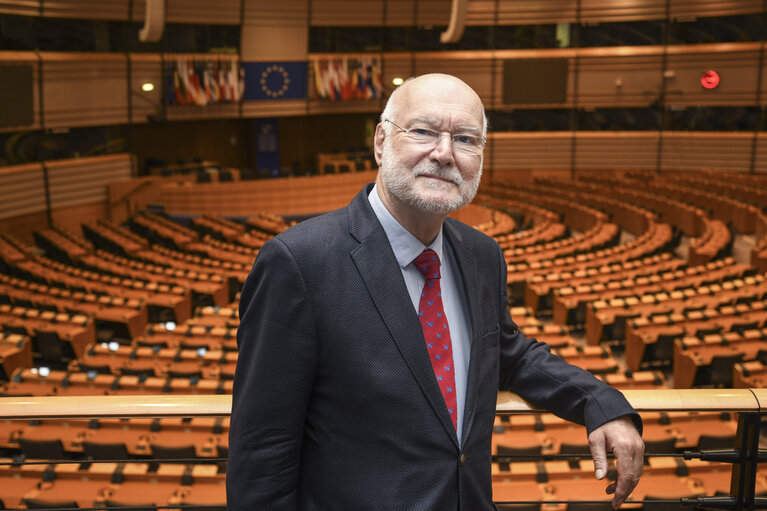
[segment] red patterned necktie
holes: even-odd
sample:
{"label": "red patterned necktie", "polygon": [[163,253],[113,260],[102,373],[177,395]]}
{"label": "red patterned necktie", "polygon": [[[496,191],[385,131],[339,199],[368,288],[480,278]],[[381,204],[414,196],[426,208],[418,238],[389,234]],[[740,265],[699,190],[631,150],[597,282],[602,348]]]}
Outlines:
{"label": "red patterned necktie", "polygon": [[419,318],[422,326],[428,354],[438,383],[454,426],[457,428],[457,415],[455,381],[453,362],[452,346],[447,319],[445,315],[441,296],[440,277],[440,263],[437,255],[432,249],[427,249],[414,260],[416,266],[426,279],[420,299],[418,313]]}

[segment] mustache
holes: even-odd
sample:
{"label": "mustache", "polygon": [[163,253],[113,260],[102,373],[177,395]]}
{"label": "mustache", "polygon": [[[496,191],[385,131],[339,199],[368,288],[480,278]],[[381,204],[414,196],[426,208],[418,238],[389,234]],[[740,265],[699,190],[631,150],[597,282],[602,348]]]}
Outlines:
{"label": "mustache", "polygon": [[449,181],[459,186],[463,183],[463,178],[461,174],[457,169],[448,167],[442,167],[439,165],[431,163],[420,167],[420,165],[415,168],[413,173],[414,177],[426,176],[429,177],[435,177]]}

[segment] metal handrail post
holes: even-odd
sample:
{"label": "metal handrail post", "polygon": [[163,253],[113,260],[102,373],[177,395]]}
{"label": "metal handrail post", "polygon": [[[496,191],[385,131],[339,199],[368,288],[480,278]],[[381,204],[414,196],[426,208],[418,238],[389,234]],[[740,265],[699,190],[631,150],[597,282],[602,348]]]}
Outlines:
{"label": "metal handrail post", "polygon": [[757,413],[740,413],[735,448],[740,452],[740,462],[733,465],[730,494],[735,498],[738,511],[745,509],[755,510],[755,491],[757,467],[759,455],[759,438],[761,422],[761,415]]}

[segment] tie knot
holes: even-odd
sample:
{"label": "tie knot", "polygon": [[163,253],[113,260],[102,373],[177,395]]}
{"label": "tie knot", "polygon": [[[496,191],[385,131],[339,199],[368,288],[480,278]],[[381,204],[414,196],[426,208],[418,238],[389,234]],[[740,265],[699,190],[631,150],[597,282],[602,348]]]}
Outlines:
{"label": "tie knot", "polygon": [[433,279],[440,279],[440,262],[437,253],[430,249],[426,249],[414,261],[417,268],[424,276],[426,280]]}

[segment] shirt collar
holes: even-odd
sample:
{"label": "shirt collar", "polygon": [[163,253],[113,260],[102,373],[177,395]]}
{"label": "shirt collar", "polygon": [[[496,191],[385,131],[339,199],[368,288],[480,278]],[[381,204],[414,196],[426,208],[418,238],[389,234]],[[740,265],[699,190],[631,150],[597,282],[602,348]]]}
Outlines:
{"label": "shirt collar", "polygon": [[426,246],[402,226],[393,216],[388,210],[379,197],[376,184],[368,195],[368,199],[375,214],[382,226],[389,241],[399,265],[403,269],[407,266],[427,248],[434,250],[437,254],[441,263],[444,261],[443,256],[443,231],[442,226],[434,240],[430,245]]}

